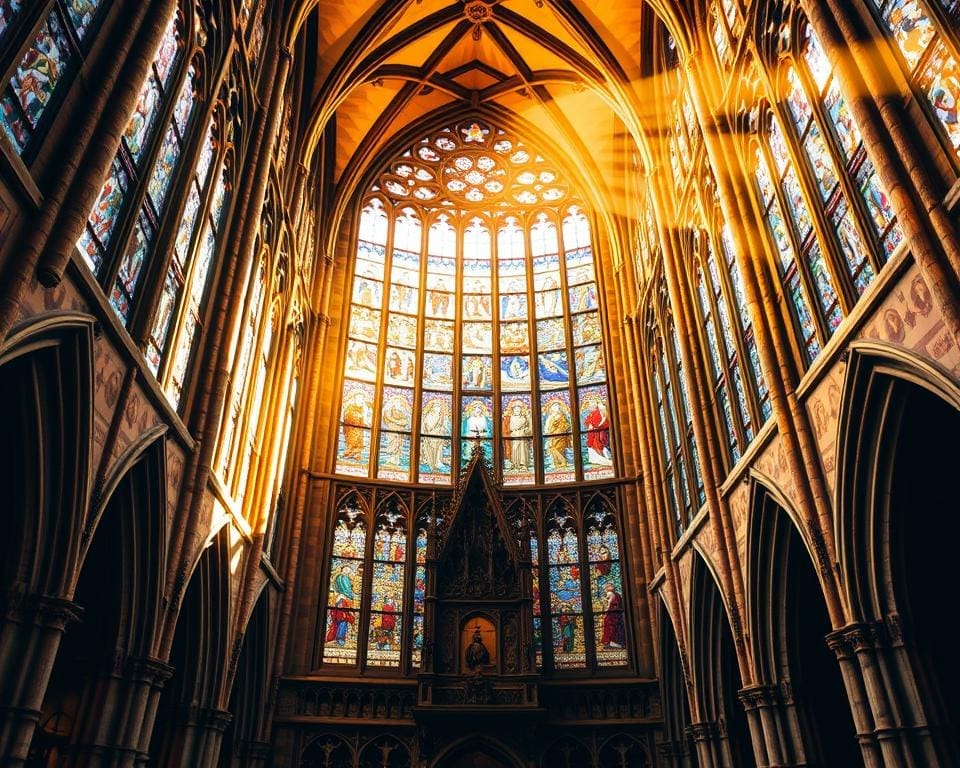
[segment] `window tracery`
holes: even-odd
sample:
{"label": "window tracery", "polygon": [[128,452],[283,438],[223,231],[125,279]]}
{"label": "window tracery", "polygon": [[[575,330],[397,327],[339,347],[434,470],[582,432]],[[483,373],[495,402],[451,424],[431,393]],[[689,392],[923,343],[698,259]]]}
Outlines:
{"label": "window tracery", "polygon": [[[558,209],[524,207],[524,192],[552,201],[551,191],[568,187],[540,156],[506,133],[469,122],[416,143],[379,179],[386,196],[372,194],[361,211],[348,322],[336,470],[340,474],[448,485],[478,442],[487,461],[497,466],[506,485],[600,479],[614,476],[614,452],[598,288],[589,218],[575,200]],[[485,209],[461,197],[469,171],[454,171],[460,158],[491,154],[504,166],[503,185],[494,199],[493,186],[471,177],[484,191]],[[430,205],[409,202],[427,199],[416,191],[435,183],[438,191]],[[491,174],[500,166],[483,164]]]}

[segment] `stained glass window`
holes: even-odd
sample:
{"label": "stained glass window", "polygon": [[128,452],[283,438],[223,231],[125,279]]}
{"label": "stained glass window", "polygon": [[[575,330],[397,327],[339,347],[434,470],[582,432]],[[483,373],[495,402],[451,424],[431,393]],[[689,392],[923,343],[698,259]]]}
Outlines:
{"label": "stained glass window", "polygon": [[653,379],[653,392],[664,460],[663,464],[669,505],[674,517],[677,537],[681,534],[706,499],[696,442],[693,435],[692,413],[687,397],[686,382],[680,358],[676,330],[670,325],[667,345],[658,333],[649,340]]}
{"label": "stained glass window", "polygon": [[378,514],[374,533],[369,622],[367,642],[366,663],[371,666],[396,667],[400,664],[406,555],[406,518],[402,505],[390,498]]}
{"label": "stained glass window", "polygon": [[429,524],[428,518],[422,516],[416,529],[415,550],[415,560],[413,594],[413,613],[411,651],[411,664],[416,667],[420,667],[423,647],[424,612],[426,585],[427,528]]}
{"label": "stained glass window", "polygon": [[531,574],[532,578],[533,614],[533,639],[535,655],[535,662],[538,669],[543,667],[544,650],[543,645],[543,631],[540,582],[540,556],[539,539],[534,531],[530,536],[530,546],[532,567]]}
{"label": "stained glass window", "polygon": [[[767,123],[767,143],[762,147],[757,147],[755,173],[762,206],[778,256],[778,265],[785,292],[790,298],[799,328],[801,341],[809,361],[815,359],[824,344],[842,320],[842,313],[831,273],[824,259],[811,222],[811,218],[778,119],[770,114]],[[814,311],[809,296],[816,296],[819,311]],[[789,220],[783,213],[789,211]],[[797,258],[798,251],[803,258]]]}
{"label": "stained glass window", "polygon": [[346,310],[346,350],[336,473],[439,485],[450,484],[478,446],[485,460],[500,471],[505,486],[601,479],[614,476],[611,401],[603,351],[600,292],[595,269],[590,219],[580,204],[570,198],[568,184],[544,158],[511,135],[480,123],[466,122],[416,143],[384,171],[376,186],[386,194],[373,194],[361,210],[349,304]]}
{"label": "stained glass window", "polygon": [[[957,103],[960,96],[960,67],[957,48],[945,29],[952,27],[955,31],[960,20],[960,9],[954,0],[943,0],[937,5],[924,0],[871,0],[882,23],[889,32],[899,52],[902,63],[917,89],[921,92],[945,137],[955,152],[960,153],[960,116]],[[941,13],[945,21],[940,20]]]}
{"label": "stained glass window", "polygon": [[564,505],[555,505],[548,519],[546,541],[548,568],[550,625],[551,629],[553,665],[555,669],[580,668],[586,666],[586,655],[584,617],[581,576],[580,548],[574,519]]}
{"label": "stained glass window", "polygon": [[[878,265],[882,264],[903,240],[903,234],[896,221],[884,188],[865,150],[859,127],[841,93],[831,65],[811,27],[807,25],[804,29],[800,58],[828,128],[824,133],[839,166],[845,173],[846,181],[852,190],[850,206],[842,192],[833,200],[825,198],[831,222],[835,229],[858,296],[874,276],[871,264],[859,259],[860,249],[874,238],[881,244]],[[790,101],[802,109],[804,96],[798,92]],[[790,87],[796,91],[802,87],[795,72]],[[863,207],[855,200],[858,195]]]}
{"label": "stained glass window", "polygon": [[330,570],[323,651],[324,663],[353,664],[357,661],[359,645],[360,613],[367,531],[366,512],[352,496],[342,504],[338,510],[333,536],[333,545]]}
{"label": "stained glass window", "polygon": [[220,439],[220,454],[219,469],[221,478],[229,483],[233,470],[236,465],[236,442],[241,426],[241,422],[245,409],[245,398],[249,391],[250,375],[259,333],[262,327],[264,308],[267,297],[267,266],[264,258],[255,270],[250,288],[251,292],[249,297],[231,377],[232,387]]}
{"label": "stained glass window", "polygon": [[732,63],[735,47],[742,31],[743,24],[737,0],[714,0],[709,7],[711,35],[718,58],[724,66],[728,66]]}
{"label": "stained glass window", "polygon": [[627,664],[626,629],[620,549],[615,517],[602,501],[594,500],[587,508],[586,522],[588,566],[597,663],[599,667],[621,666]]}
{"label": "stained glass window", "polygon": [[[65,87],[79,67],[79,61],[88,47],[90,31],[108,3],[101,0],[57,0],[53,4],[24,53],[0,97],[0,126],[19,155],[28,156],[34,152],[37,139],[56,110],[47,111],[50,105],[61,98]],[[22,0],[4,0],[0,5],[0,40],[23,8]]]}
{"label": "stained glass window", "polygon": [[[176,87],[182,32],[179,18],[175,11],[169,21],[150,70],[141,87],[136,105],[124,131],[113,165],[77,245],[101,282],[108,286],[109,302],[124,324],[130,321],[141,286],[141,279],[154,251],[156,237],[166,212],[170,187],[185,148],[194,110],[199,73],[194,64],[188,67],[180,85]],[[158,367],[172,318],[172,301],[179,290],[177,283],[184,278],[174,269],[164,277],[158,316],[145,352],[149,365]],[[112,244],[113,254],[108,253],[114,233],[135,188],[141,184],[146,188],[137,212],[134,233],[125,244]],[[159,117],[172,99],[172,114],[160,139]],[[196,216],[195,199],[188,189],[184,218]],[[167,388],[172,400],[178,401],[183,376]]]}

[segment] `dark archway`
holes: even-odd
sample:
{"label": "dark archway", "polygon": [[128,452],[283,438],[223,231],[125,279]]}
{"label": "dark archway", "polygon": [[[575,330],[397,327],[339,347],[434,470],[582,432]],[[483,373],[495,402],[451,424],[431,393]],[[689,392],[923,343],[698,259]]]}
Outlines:
{"label": "dark archway", "polygon": [[[0,348],[0,420],[4,425],[4,439],[0,441],[0,483],[5,497],[4,533],[0,547],[0,586],[5,594],[11,587],[27,594],[60,597],[70,593],[79,549],[79,531],[85,515],[93,412],[92,317],[63,317],[39,322],[8,339]],[[0,667],[0,692],[3,688],[3,671]]]}
{"label": "dark archway", "polygon": [[665,734],[664,742],[660,746],[661,752],[671,766],[678,768],[698,768],[698,759],[689,739],[690,711],[686,677],[680,650],[672,621],[666,608],[661,601],[659,615],[659,638],[660,682]]}
{"label": "dark archway", "polygon": [[889,526],[885,544],[890,553],[887,585],[891,585],[902,634],[920,690],[920,696],[938,749],[946,765],[960,765],[960,749],[956,743],[960,723],[960,657],[957,653],[949,585],[956,583],[956,543],[960,538],[960,518],[956,487],[952,482],[960,465],[960,413],[938,397],[914,386],[904,395],[897,439],[891,441],[892,463],[889,499]]}
{"label": "dark archway", "polygon": [[738,696],[743,685],[733,636],[719,588],[702,557],[695,554],[692,577],[692,626],[693,635],[691,652],[697,696],[703,711],[704,722],[693,726],[701,735],[694,734],[703,749],[704,743],[716,745],[717,749],[710,760],[731,768],[745,768],[756,765],[746,714]]}
{"label": "dark archway", "polygon": [[960,431],[960,391],[953,377],[910,352],[877,342],[864,341],[853,344],[847,367],[839,424],[837,489],[838,509],[837,535],[843,583],[855,625],[869,628],[881,676],[869,694],[874,723],[883,718],[888,749],[898,747],[905,762],[960,766],[960,747],[955,736],[960,726],[960,660],[951,641],[953,620],[949,610],[949,588],[956,580],[954,543],[960,532],[954,479],[960,459],[957,437]]}
{"label": "dark archway", "polygon": [[264,732],[268,701],[266,695],[271,664],[270,609],[270,589],[268,585],[261,593],[248,622],[243,638],[228,706],[232,719],[224,734],[219,760],[220,768],[229,768],[261,746],[260,740]]}
{"label": "dark archway", "polygon": [[514,756],[507,748],[491,739],[478,736],[473,736],[453,745],[444,751],[432,764],[433,768],[521,768],[526,764]]}
{"label": "dark archway", "polygon": [[210,733],[226,726],[215,705],[228,658],[227,638],[229,625],[229,562],[228,531],[225,527],[212,540],[201,555],[186,589],[177,620],[169,661],[174,670],[160,697],[149,749],[152,766],[188,765]]}
{"label": "dark archway", "polygon": [[[755,484],[750,532],[749,566],[752,629],[756,662],[762,681],[780,691],[789,690],[791,695],[781,703],[780,710],[789,720],[795,712],[801,739],[787,742],[788,759],[804,764],[836,768],[853,768],[864,763],[839,662],[825,639],[833,631],[818,574],[799,531],[785,510],[761,484]],[[794,728],[784,726],[784,732],[792,733]]]}
{"label": "dark archway", "polygon": [[29,765],[44,766],[66,759],[77,764],[86,763],[92,754],[116,756],[137,746],[140,724],[128,722],[127,709],[141,707],[149,690],[132,670],[150,653],[157,624],[160,588],[163,573],[165,492],[163,440],[147,437],[148,448],[138,447],[120,464],[133,463],[116,483],[108,483],[109,501],[101,513],[90,545],[86,550],[73,601],[82,610],[79,621],[67,628],[54,663],[30,752]]}

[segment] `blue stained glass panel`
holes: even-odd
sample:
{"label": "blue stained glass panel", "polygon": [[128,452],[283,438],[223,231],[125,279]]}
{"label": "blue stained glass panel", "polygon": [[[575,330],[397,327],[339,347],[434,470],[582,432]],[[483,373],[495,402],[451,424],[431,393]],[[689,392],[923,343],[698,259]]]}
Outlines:
{"label": "blue stained glass panel", "polygon": [[100,5],[100,0],[68,0],[66,5],[68,14],[72,25],[76,33],[78,40],[83,41]]}
{"label": "blue stained glass panel", "polygon": [[0,41],[12,22],[21,9],[22,5],[21,0],[0,0]]}
{"label": "blue stained glass panel", "polygon": [[154,78],[148,77],[141,89],[135,109],[126,126],[123,137],[129,152],[135,163],[139,163],[145,148],[150,129],[156,116],[157,110],[160,100],[160,92],[158,84]]}

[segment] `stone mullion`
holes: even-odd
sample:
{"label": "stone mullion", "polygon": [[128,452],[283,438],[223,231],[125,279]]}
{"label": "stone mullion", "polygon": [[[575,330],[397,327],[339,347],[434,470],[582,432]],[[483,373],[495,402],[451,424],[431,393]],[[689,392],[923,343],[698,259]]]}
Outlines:
{"label": "stone mullion", "polygon": [[7,253],[17,253],[16,258],[7,258],[0,279],[4,288],[0,298],[0,338],[5,337],[20,312],[20,303],[35,274],[45,286],[54,286],[58,284],[97,197],[138,96],[142,81],[149,71],[154,52],[162,36],[176,0],[161,0],[156,3],[130,2],[124,6],[124,23],[117,25],[118,32],[99,78],[99,85],[87,93],[89,100],[78,113],[81,122],[70,131],[70,141],[65,141],[39,211],[35,218],[24,227],[22,239]]}
{"label": "stone mullion", "polygon": [[943,151],[918,137],[923,136],[904,109],[905,99],[895,81],[883,67],[856,67],[854,61],[876,61],[875,46],[886,44],[872,37],[865,40],[858,28],[863,24],[860,15],[848,0],[828,0],[824,3],[801,0],[801,6],[819,37],[825,53],[841,74],[837,81],[862,134],[864,147],[886,189],[893,208],[913,255],[938,303],[944,321],[955,340],[960,338],[960,241],[954,221],[944,204],[943,180],[930,171],[931,159]]}
{"label": "stone mullion", "polygon": [[67,600],[39,595],[8,595],[0,628],[0,704],[0,764],[11,767],[24,766],[35,729],[40,717],[43,700],[58,651],[67,624],[78,619],[80,611],[77,605]]}
{"label": "stone mullion", "polygon": [[752,191],[746,180],[747,170],[739,163],[728,165],[731,148],[722,146],[718,137],[728,133],[716,124],[707,99],[709,73],[702,71],[703,55],[697,55],[688,64],[690,90],[704,126],[704,143],[716,177],[721,206],[735,243],[735,257],[740,268],[747,303],[754,329],[759,357],[770,395],[771,406],[798,498],[798,508],[813,541],[817,565],[832,626],[841,624],[843,612],[832,565],[836,560],[832,538],[832,510],[823,471],[807,414],[797,397],[794,383],[797,376],[787,330],[778,314],[778,291],[767,270],[750,258],[749,254],[766,254],[768,245],[758,229],[764,225],[747,201],[752,200]]}

